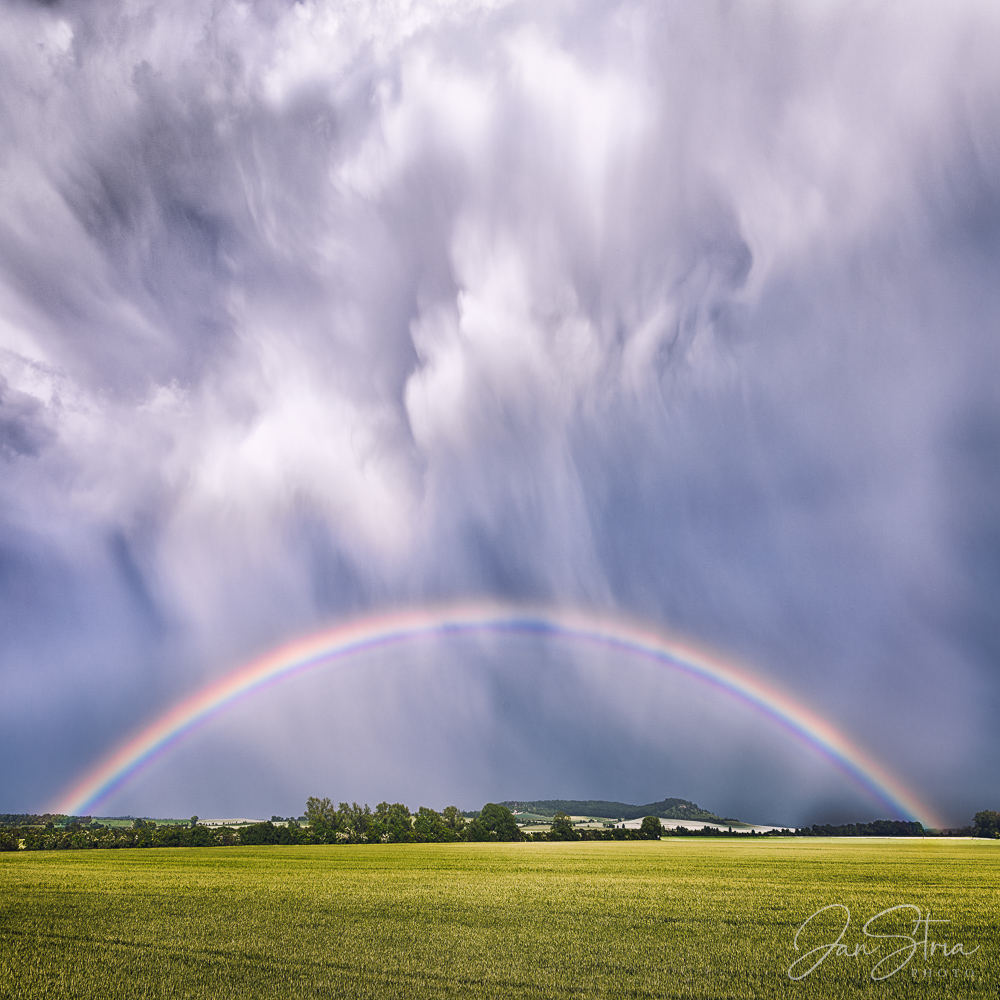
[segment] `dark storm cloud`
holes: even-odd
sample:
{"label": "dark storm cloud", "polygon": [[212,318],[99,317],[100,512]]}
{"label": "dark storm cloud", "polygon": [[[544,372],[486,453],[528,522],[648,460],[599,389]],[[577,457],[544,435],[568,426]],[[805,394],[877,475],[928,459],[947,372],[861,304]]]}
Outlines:
{"label": "dark storm cloud", "polygon": [[[4,708],[5,747],[42,732],[54,759],[26,758],[9,793],[12,808],[35,805],[157,704],[280,639],[333,619],[399,604],[481,595],[618,609],[692,634],[750,660],[837,720],[959,820],[992,794],[995,753],[997,537],[996,259],[1000,245],[998,16],[990,5],[748,4],[261,4],[5,3],[0,68],[0,435],[4,620],[0,666],[18,696]],[[767,777],[705,770],[661,750],[639,766],[635,798],[679,794],[659,780],[693,773],[722,813]],[[580,768],[556,768],[582,797],[618,797],[622,772],[579,753]],[[532,734],[553,701],[528,670],[502,682]],[[790,822],[836,798],[789,774],[788,799],[766,798]],[[496,721],[487,656],[468,717]],[[560,760],[571,712],[531,752]],[[625,698],[605,723],[620,735],[638,709]],[[479,796],[473,776],[455,771],[455,798]],[[419,795],[426,764],[397,773]]]}

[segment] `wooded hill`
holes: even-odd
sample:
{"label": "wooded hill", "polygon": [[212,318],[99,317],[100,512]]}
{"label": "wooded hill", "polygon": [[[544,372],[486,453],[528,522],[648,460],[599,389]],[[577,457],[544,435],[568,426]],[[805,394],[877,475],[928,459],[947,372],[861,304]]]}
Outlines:
{"label": "wooded hill", "polygon": [[661,801],[640,805],[598,800],[554,800],[508,801],[500,803],[515,812],[525,812],[552,818],[558,811],[574,816],[585,816],[598,818],[631,820],[653,815],[661,818],[707,822],[739,822],[733,818],[724,818],[702,809],[693,802],[676,798],[668,798]]}

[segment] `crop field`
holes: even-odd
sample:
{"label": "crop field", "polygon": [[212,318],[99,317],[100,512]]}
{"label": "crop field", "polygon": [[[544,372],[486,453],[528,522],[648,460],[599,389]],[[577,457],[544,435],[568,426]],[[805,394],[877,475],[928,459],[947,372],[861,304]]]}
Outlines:
{"label": "crop field", "polygon": [[[203,998],[482,998],[693,997],[697,998],[992,997],[1000,992],[1000,842],[943,840],[700,840],[694,838],[644,842],[343,846],[0,853],[0,998]],[[794,982],[787,972],[795,960],[816,948],[794,971],[799,974],[826,955],[813,972]]]}

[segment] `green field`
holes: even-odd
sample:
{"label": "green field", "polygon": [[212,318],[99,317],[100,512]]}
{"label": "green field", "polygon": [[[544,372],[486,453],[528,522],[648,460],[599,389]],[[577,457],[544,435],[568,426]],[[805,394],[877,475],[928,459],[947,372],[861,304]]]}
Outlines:
{"label": "green field", "polygon": [[[994,997],[1000,989],[1000,842],[945,840],[801,840],[711,841],[691,838],[646,842],[417,845],[0,853],[0,998],[119,997],[291,998],[308,997],[533,997]],[[855,958],[833,954],[807,978],[792,983],[786,971],[798,954],[836,939],[842,911],[828,911],[802,932],[802,952],[793,950],[794,931],[814,912],[831,902],[849,906],[852,920],[842,942],[855,950],[865,921],[893,905],[910,904],[951,923],[929,924],[931,941],[963,942],[972,955],[924,958],[922,944],[905,968],[879,983],[869,977],[878,959],[901,945],[882,940],[879,954]],[[872,929],[886,933],[910,934],[910,911],[900,911]]]}

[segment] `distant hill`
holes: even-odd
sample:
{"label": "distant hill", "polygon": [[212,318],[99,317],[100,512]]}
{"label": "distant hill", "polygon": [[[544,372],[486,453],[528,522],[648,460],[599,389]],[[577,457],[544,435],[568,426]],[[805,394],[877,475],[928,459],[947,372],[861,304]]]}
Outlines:
{"label": "distant hill", "polygon": [[554,800],[508,801],[500,803],[513,811],[533,813],[544,816],[551,816],[560,811],[569,814],[608,818],[636,819],[649,815],[672,819],[711,822],[736,821],[731,818],[722,818],[689,801],[676,798],[668,798],[661,801],[640,805],[598,800]]}

